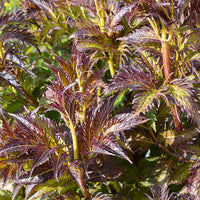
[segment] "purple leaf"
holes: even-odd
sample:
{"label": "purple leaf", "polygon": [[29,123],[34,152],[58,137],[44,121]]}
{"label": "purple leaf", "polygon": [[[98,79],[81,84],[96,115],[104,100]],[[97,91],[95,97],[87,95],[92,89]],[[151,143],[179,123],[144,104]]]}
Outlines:
{"label": "purple leaf", "polygon": [[136,117],[135,116],[134,118],[132,113],[126,113],[124,114],[120,114],[115,116],[114,118],[109,121],[104,131],[104,134],[107,135],[109,134],[118,132],[130,129],[131,128],[133,128],[138,125],[146,122],[149,119],[144,119]]}
{"label": "purple leaf", "polygon": [[4,187],[6,183],[11,176],[12,171],[14,167],[13,165],[9,164],[3,169],[3,176],[4,182],[3,187]]}
{"label": "purple leaf", "polygon": [[35,168],[36,167],[39,165],[44,163],[49,158],[51,153],[55,150],[55,147],[51,149],[47,149],[46,151],[45,147],[40,146],[37,150],[38,151],[34,157],[34,163],[32,164],[31,173],[30,171],[30,176],[31,176],[33,171]]}
{"label": "purple leaf", "polygon": [[130,5],[132,6],[124,7],[120,10],[119,11],[113,18],[111,21],[110,26],[110,27],[114,27],[117,26],[117,25],[128,12],[131,12],[131,8],[132,9],[134,5]]}
{"label": "purple leaf", "polygon": [[24,93],[23,89],[16,78],[12,75],[10,74],[6,71],[2,71],[1,73],[0,71],[0,80],[2,80],[7,84],[11,85],[12,86],[19,92],[23,95],[27,97],[28,96]]}
{"label": "purple leaf", "polygon": [[4,114],[3,113],[2,109],[0,109],[1,116],[2,116],[3,130],[6,134],[7,136],[8,134],[11,138],[14,134],[14,133],[10,125],[5,118]]}
{"label": "purple leaf", "polygon": [[7,145],[1,148],[0,149],[0,155],[7,152],[12,152],[21,151],[24,150],[22,151],[27,151],[28,149],[36,147],[36,145],[26,144],[22,145],[12,146],[12,144],[8,145]]}
{"label": "purple leaf", "polygon": [[99,154],[103,154],[108,155],[117,156],[121,157],[125,159],[131,163],[133,163],[132,162],[125,153],[124,151],[115,140],[111,137],[106,137],[100,136],[102,137],[98,139],[100,140],[92,140],[91,148],[91,152]]}

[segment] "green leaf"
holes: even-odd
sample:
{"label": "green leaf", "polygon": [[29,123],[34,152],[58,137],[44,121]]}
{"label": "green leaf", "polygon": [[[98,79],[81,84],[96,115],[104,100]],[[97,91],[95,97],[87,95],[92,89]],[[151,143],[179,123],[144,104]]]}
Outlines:
{"label": "green leaf", "polygon": [[66,194],[70,192],[70,191],[76,194],[76,192],[75,192],[78,187],[76,183],[75,183],[66,176],[63,176],[58,178],[58,183],[55,179],[51,179],[46,182],[35,186],[30,192],[26,194],[26,199],[29,200],[34,200],[34,199],[42,197],[43,195],[48,196],[48,194],[54,193],[55,194]]}
{"label": "green leaf", "polygon": [[124,104],[124,101],[126,101],[126,95],[130,90],[129,89],[125,89],[118,97],[115,101],[113,107],[113,113],[114,115],[117,114],[118,111],[123,108]]}
{"label": "green leaf", "polygon": [[145,111],[145,115],[150,119],[148,122],[153,130],[154,130],[155,134],[157,132],[156,127],[157,116],[156,115],[156,108],[152,109],[150,111],[146,112]]}
{"label": "green leaf", "polygon": [[45,40],[51,28],[52,29],[55,25],[54,24],[49,22],[49,23],[44,25],[40,34],[40,39],[41,37],[40,42],[40,43],[44,42],[42,41]]}
{"label": "green leaf", "polygon": [[179,164],[178,168],[173,174],[170,178],[169,183],[172,184],[182,184],[185,179],[189,174],[190,170],[189,172],[189,169],[191,165],[188,163],[184,163],[180,165]]}
{"label": "green leaf", "polygon": [[85,42],[81,41],[83,42],[78,43],[78,48],[85,50],[88,49],[93,49],[100,50],[104,49],[104,46],[96,42]]}
{"label": "green leaf", "polygon": [[155,100],[155,99],[159,101],[158,98],[158,97],[160,94],[161,93],[157,90],[151,89],[153,90],[149,90],[140,94],[138,97],[133,100],[133,104],[136,109],[134,113],[136,115],[140,114],[142,111],[142,113],[149,109],[151,110],[154,105],[153,101]]}
{"label": "green leaf", "polygon": [[12,193],[10,191],[4,190],[0,190],[0,199],[5,200],[12,200]]}

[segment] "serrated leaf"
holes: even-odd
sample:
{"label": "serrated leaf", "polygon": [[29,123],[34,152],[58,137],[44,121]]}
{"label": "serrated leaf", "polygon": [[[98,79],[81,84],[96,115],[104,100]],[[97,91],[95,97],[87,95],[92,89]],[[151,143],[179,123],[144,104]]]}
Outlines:
{"label": "serrated leaf", "polygon": [[148,91],[149,90],[151,89],[154,90],[156,89],[156,79],[148,73],[144,72],[139,66],[124,66],[120,72],[119,74],[115,75],[114,79],[110,80],[108,86],[105,91],[106,94],[112,91],[117,90],[123,90],[126,88],[130,88],[130,90]]}
{"label": "serrated leaf", "polygon": [[55,57],[57,62],[59,63],[62,68],[67,74],[71,80],[72,82],[74,78],[72,77],[74,77],[73,70],[70,64],[64,60],[61,56],[57,56],[53,51],[52,53],[54,57]]}
{"label": "serrated leaf", "polygon": [[196,109],[195,107],[197,106],[195,102],[194,102],[196,98],[196,90],[192,83],[192,82],[189,81],[184,79],[175,79],[170,83],[172,84],[167,85],[168,95],[173,98],[173,103],[176,103],[181,109],[187,113],[188,117],[194,118],[196,114]]}
{"label": "serrated leaf", "polygon": [[45,26],[43,26],[42,31],[41,29],[40,36],[41,38],[40,43],[43,42],[43,39],[44,41],[47,36],[49,32],[55,25],[52,23],[48,23],[50,24],[45,24]]}
{"label": "serrated leaf", "polygon": [[9,179],[11,176],[12,171],[14,166],[10,164],[9,164],[4,168],[3,173],[3,182],[4,180],[3,187],[4,187],[6,183]]}
{"label": "serrated leaf", "polygon": [[0,79],[4,81],[6,83],[12,86],[23,95],[26,96],[27,96],[24,92],[20,84],[19,83],[19,82],[14,76],[10,74],[6,71],[2,71],[4,72],[0,72]]}
{"label": "serrated leaf", "polygon": [[132,104],[133,102],[133,107],[136,109],[134,113],[134,115],[137,115],[141,113],[141,112],[143,113],[149,109],[151,109],[155,106],[154,104],[154,100],[158,102],[158,104],[160,104],[160,100],[159,99],[161,95],[162,97],[162,95],[159,90],[155,90],[154,89],[140,93],[133,99]]}
{"label": "serrated leaf", "polygon": [[133,163],[132,162],[126,154],[125,152],[113,138],[109,137],[103,137],[98,140],[99,141],[92,140],[91,148],[91,152],[99,154],[103,154],[108,155],[117,156],[121,157],[125,159],[131,163]]}
{"label": "serrated leaf", "polygon": [[10,26],[6,26],[3,30],[2,34],[0,36],[1,41],[12,40],[18,40],[25,43],[35,46],[37,46],[37,42],[36,39],[35,39],[33,34],[28,31],[28,29],[22,28],[22,26],[20,30],[17,26],[11,25]]}
{"label": "serrated leaf", "polygon": [[1,146],[0,150],[0,154],[2,154],[8,152],[12,152],[24,150],[22,151],[27,150],[30,148],[36,147],[36,145],[26,144],[24,145],[10,146],[6,147],[6,146],[2,148]]}
{"label": "serrated leaf", "polygon": [[25,16],[23,11],[20,10],[14,13],[5,13],[5,14],[0,16],[0,25],[1,27],[8,24],[13,23],[21,23],[25,21]]}
{"label": "serrated leaf", "polygon": [[37,150],[38,152],[35,154],[34,159],[34,164],[33,162],[32,167],[30,172],[30,176],[32,175],[33,171],[35,168],[36,167],[41,164],[42,164],[49,158],[51,153],[55,150],[55,147],[51,149],[47,149],[44,147],[40,146]]}
{"label": "serrated leaf", "polygon": [[14,133],[10,125],[5,118],[5,117],[3,113],[2,109],[0,109],[0,111],[2,119],[3,124],[3,128],[7,135],[8,134],[11,138],[14,134]]}
{"label": "serrated leaf", "polygon": [[131,12],[131,10],[133,6],[134,5],[130,6],[125,7],[125,6],[120,9],[118,13],[117,11],[117,13],[113,18],[111,21],[110,26],[111,27],[115,27],[122,19],[128,12]]}
{"label": "serrated leaf", "polygon": [[134,30],[134,32],[130,34],[129,35],[118,39],[119,40],[125,41],[126,42],[130,44],[135,44],[140,45],[141,43],[154,42],[160,42],[158,37],[155,32],[154,32],[152,28],[145,26],[139,29]]}
{"label": "serrated leaf", "polygon": [[100,44],[96,42],[88,42],[90,43],[82,41],[78,43],[78,49],[82,51],[84,50],[88,50],[93,49],[101,50],[105,47]]}
{"label": "serrated leaf", "polygon": [[69,169],[72,177],[80,187],[82,191],[85,191],[86,188],[85,187],[84,180],[82,175],[83,171],[83,167],[82,169],[81,164],[77,159],[76,161],[74,161],[70,164]]}
{"label": "serrated leaf", "polygon": [[12,52],[6,52],[5,54],[5,58],[4,58],[5,60],[13,62],[15,64],[20,68],[30,75],[35,78],[37,78],[35,74],[26,67],[24,62],[16,55]]}
{"label": "serrated leaf", "polygon": [[124,113],[126,114],[119,114],[114,117],[114,118],[109,121],[104,131],[105,136],[106,135],[110,135],[109,134],[126,130],[133,128],[138,125],[146,122],[149,119],[145,119],[134,117],[133,118],[133,114],[129,113]]}

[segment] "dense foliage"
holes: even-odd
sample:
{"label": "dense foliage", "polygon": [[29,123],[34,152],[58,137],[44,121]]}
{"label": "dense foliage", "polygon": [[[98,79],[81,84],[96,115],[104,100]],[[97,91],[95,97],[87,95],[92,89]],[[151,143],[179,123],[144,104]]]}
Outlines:
{"label": "dense foliage", "polygon": [[4,190],[0,191],[0,198],[16,200],[23,199],[31,200],[36,199],[68,199],[77,200],[84,199],[88,200],[92,199],[147,200],[200,199],[200,138],[199,134],[200,122],[199,116],[200,36],[200,0],[58,0],[17,0],[2,0],[0,4],[0,94],[1,116],[0,141],[0,173],[3,185],[12,184],[13,192]]}

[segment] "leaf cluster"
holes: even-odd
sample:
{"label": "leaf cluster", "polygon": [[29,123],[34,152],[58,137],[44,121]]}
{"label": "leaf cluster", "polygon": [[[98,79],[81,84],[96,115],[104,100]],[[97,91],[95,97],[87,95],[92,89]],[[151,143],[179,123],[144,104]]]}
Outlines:
{"label": "leaf cluster", "polygon": [[139,0],[130,1],[126,0],[119,1],[111,0],[51,0],[26,0],[17,2],[18,7],[9,8],[11,1],[2,1],[0,8],[0,78],[1,82],[0,91],[1,118],[0,137],[0,174],[4,185],[12,181],[14,192],[2,191],[1,196],[10,199],[84,199],[88,200],[97,199],[156,199],[166,200],[175,199],[200,199],[199,160],[200,156],[199,151],[199,68],[200,64],[199,17],[198,9],[200,1],[160,0],[153,0],[149,1]]}

